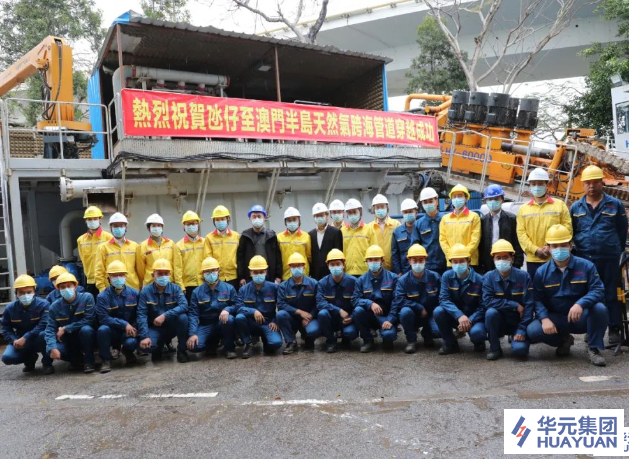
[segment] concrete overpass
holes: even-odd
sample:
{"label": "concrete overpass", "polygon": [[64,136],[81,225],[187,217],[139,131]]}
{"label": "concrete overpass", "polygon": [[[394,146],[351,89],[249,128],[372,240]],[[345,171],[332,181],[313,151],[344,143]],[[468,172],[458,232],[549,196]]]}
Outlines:
{"label": "concrete overpass", "polygon": [[[393,62],[387,66],[389,96],[405,95],[408,79],[404,76],[410,67],[413,58],[419,54],[419,48],[416,42],[416,29],[428,12],[428,7],[418,0],[403,0],[386,3],[372,8],[364,7],[345,13],[329,15],[318,36],[318,44],[335,46],[342,49],[378,54],[392,58]],[[616,41],[617,23],[600,19],[601,12],[595,12],[596,6],[585,0],[577,0],[581,7],[570,25],[549,43],[520,75],[516,82],[524,82],[584,76],[588,73],[588,62],[578,53],[595,42],[606,43]],[[498,42],[505,37],[519,14],[520,1],[514,0],[505,0],[496,17],[497,21],[494,26],[495,38]],[[471,56],[473,49],[473,40],[480,30],[480,24],[477,18],[468,13],[463,13],[460,42],[463,49]],[[517,60],[536,44],[536,37],[543,37],[547,32],[547,28],[540,30],[528,39],[523,48],[513,50],[505,56],[504,63],[510,59]],[[485,47],[487,64],[479,63],[477,68],[480,75],[496,58],[492,49]],[[481,81],[482,86],[500,84],[500,74]],[[270,32],[275,36],[294,37],[288,30],[280,29]],[[556,10],[549,6],[544,12],[545,16],[556,17]],[[305,31],[312,21],[306,21],[301,25]]]}

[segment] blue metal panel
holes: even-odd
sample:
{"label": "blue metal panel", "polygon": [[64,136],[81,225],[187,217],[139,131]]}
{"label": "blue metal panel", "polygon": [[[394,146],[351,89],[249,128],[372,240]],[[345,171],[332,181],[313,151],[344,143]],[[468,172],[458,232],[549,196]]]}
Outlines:
{"label": "blue metal panel", "polygon": [[382,78],[383,84],[383,93],[384,107],[384,111],[388,111],[388,90],[387,81],[386,68],[386,64],[384,64],[382,70],[382,74],[383,74]]}
{"label": "blue metal panel", "polygon": [[[101,104],[100,82],[99,71],[95,70],[93,75],[89,78],[87,87],[88,99],[88,103],[93,104]],[[101,107],[94,105],[95,106],[90,105],[89,110],[90,123],[94,131],[104,131],[103,115]],[[105,141],[103,134],[97,134],[98,141],[92,148],[92,159],[105,159],[105,149],[104,145]]]}

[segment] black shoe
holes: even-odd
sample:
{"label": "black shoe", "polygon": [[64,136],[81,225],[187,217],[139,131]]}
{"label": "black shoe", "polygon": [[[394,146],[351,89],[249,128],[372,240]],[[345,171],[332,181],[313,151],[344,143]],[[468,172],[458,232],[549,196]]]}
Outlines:
{"label": "black shoe", "polygon": [[290,343],[287,343],[283,351],[282,352],[283,355],[289,355],[294,353],[297,352],[298,348],[297,344],[294,342]]}
{"label": "black shoe", "polygon": [[275,349],[272,348],[265,345],[263,345],[263,354],[268,355],[268,356],[275,355]]}
{"label": "black shoe", "polygon": [[556,350],[556,355],[559,357],[565,357],[570,355],[570,349],[571,347],[574,343],[574,338],[572,335],[568,334],[563,337],[562,342],[558,348]]}
{"label": "black shoe", "polygon": [[417,349],[417,347],[416,342],[408,342],[405,348],[404,352],[408,354],[412,354],[416,353]]}
{"label": "black shoe", "polygon": [[481,342],[483,343],[475,343],[474,346],[474,352],[485,352],[486,350],[486,346],[485,342]]}
{"label": "black shoe", "polygon": [[502,349],[500,349],[496,351],[489,351],[486,355],[486,359],[492,361],[498,360],[499,359],[503,357],[503,353]]}
{"label": "black shoe", "polygon": [[226,358],[230,360],[233,359],[237,358],[237,356],[236,352],[232,351],[226,351]]}
{"label": "black shoe", "polygon": [[46,375],[51,375],[55,373],[55,370],[53,366],[51,365],[47,366],[43,366],[43,374]]}
{"label": "black shoe", "polygon": [[84,364],[83,369],[83,373],[85,374],[89,374],[94,372],[95,370],[95,368],[93,364],[91,364],[87,363],[89,364]]}
{"label": "black shoe", "polygon": [[620,333],[620,329],[617,327],[610,327],[608,333],[608,342],[610,346],[618,345],[620,342],[621,338]]}
{"label": "black shoe", "polygon": [[100,372],[101,374],[107,373],[111,371],[111,365],[110,361],[103,360],[101,365]]}
{"label": "black shoe", "polygon": [[205,352],[205,355],[209,357],[216,357],[217,353],[217,348],[215,347],[208,347]]}
{"label": "black shoe", "polygon": [[123,351],[123,355],[125,356],[126,364],[129,365],[137,363],[137,359],[136,355],[132,352],[129,352]]}
{"label": "black shoe", "polygon": [[351,348],[351,344],[352,344],[351,340],[350,340],[346,338],[342,338],[341,342],[341,346],[346,349],[347,349]]}
{"label": "black shoe", "polygon": [[335,342],[326,345],[326,352],[329,353],[336,353],[337,351],[337,346]]}
{"label": "black shoe", "polygon": [[29,362],[29,364],[24,364],[24,368],[23,368],[22,372],[26,373],[31,372],[35,370],[35,366],[33,363],[32,366]]}
{"label": "black shoe", "polygon": [[189,357],[187,351],[183,350],[177,350],[177,361],[180,363],[188,363],[189,361]]}
{"label": "black shoe", "polygon": [[450,347],[444,345],[438,350],[438,354],[441,355],[447,355],[457,353],[461,350],[460,349],[457,342],[457,345]]}
{"label": "black shoe", "polygon": [[423,340],[424,347],[429,348],[434,348],[435,346],[435,342],[431,335],[430,337],[424,337],[424,342]]}
{"label": "black shoe", "polygon": [[373,350],[374,342],[372,341],[366,341],[365,343],[364,341],[361,347],[360,350],[361,353],[369,353]]}
{"label": "black shoe", "polygon": [[158,345],[154,352],[151,355],[151,359],[153,362],[157,362],[162,360],[163,356],[162,346]]}
{"label": "black shoe", "polygon": [[84,369],[84,365],[82,363],[78,362],[70,362],[70,364],[69,369],[73,371],[81,371]]}
{"label": "black shoe", "polygon": [[303,346],[304,350],[306,350],[311,351],[315,349],[315,344],[313,339],[307,338],[306,338],[304,343]]}
{"label": "black shoe", "polygon": [[253,345],[250,343],[246,343],[244,349],[242,353],[242,359],[247,359],[253,356]]}

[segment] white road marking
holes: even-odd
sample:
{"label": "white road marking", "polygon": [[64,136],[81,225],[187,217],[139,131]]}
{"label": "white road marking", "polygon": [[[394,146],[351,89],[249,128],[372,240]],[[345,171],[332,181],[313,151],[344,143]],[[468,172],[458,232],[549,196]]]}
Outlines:
{"label": "white road marking", "polygon": [[309,405],[314,406],[319,405],[340,404],[347,403],[343,400],[326,400],[308,399],[303,400],[283,400],[263,401],[245,402],[241,405],[269,406],[298,405]]}
{"label": "white road marking", "polygon": [[126,395],[117,395],[114,394],[110,395],[103,395],[98,398],[102,399],[117,399],[126,397]]}
{"label": "white road marking", "polygon": [[212,392],[210,393],[197,393],[175,394],[150,394],[140,396],[143,398],[212,398],[217,396],[219,392]]}
{"label": "white road marking", "polygon": [[584,382],[597,382],[606,381],[614,379],[614,377],[612,376],[585,376],[583,377],[579,377],[580,380]]}
{"label": "white road marking", "polygon": [[80,395],[62,395],[56,398],[55,400],[82,400],[93,399],[94,397],[95,396],[87,395],[82,395],[78,394]]}

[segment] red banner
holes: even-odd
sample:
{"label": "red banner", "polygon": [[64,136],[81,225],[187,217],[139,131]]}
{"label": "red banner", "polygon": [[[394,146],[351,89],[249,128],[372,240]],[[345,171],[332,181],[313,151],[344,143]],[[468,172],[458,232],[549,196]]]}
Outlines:
{"label": "red banner", "polygon": [[128,89],[123,89],[122,96],[124,132],[129,136],[154,136],[267,139],[303,141],[411,145],[430,147],[439,147],[436,118],[429,116],[322,106],[304,105],[254,100],[193,95]]}

